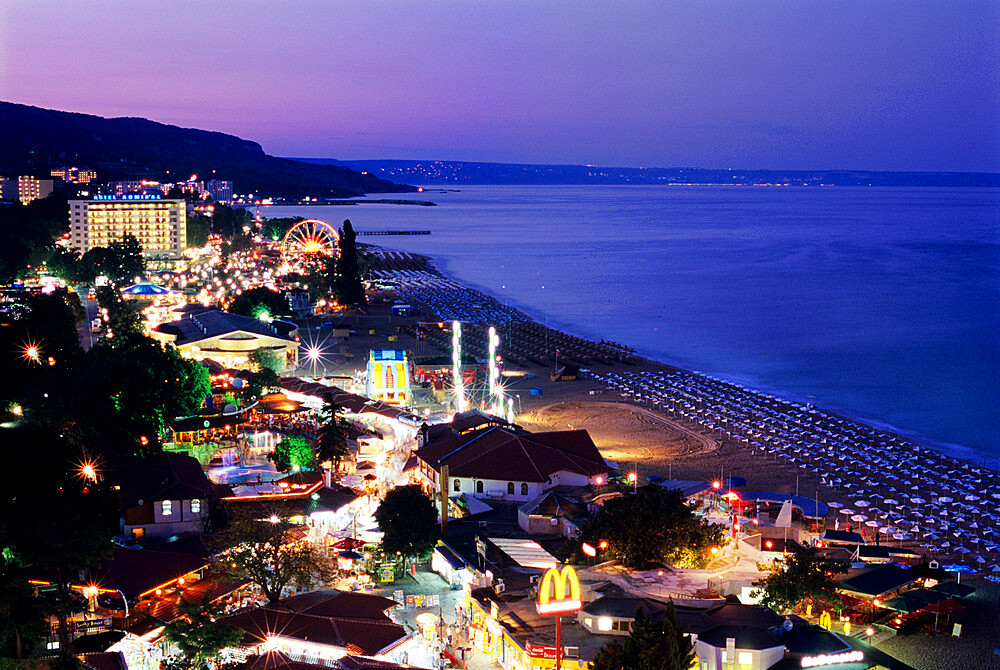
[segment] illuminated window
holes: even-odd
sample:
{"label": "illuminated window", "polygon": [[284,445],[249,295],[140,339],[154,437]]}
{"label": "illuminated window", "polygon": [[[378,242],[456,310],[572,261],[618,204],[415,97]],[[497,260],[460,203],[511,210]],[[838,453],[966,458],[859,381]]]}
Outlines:
{"label": "illuminated window", "polygon": [[598,630],[603,632],[607,632],[612,630],[612,619],[608,617],[598,617]]}
{"label": "illuminated window", "polygon": [[168,516],[172,514],[172,501],[168,500],[164,500],[161,504],[161,511],[163,516]]}
{"label": "illuminated window", "polygon": [[191,504],[191,512],[196,514],[201,512],[201,503],[200,499],[192,499]]}
{"label": "illuminated window", "polygon": [[740,651],[742,652],[738,652],[738,661],[739,665],[746,666],[751,666],[753,663],[753,657],[752,653],[748,652],[744,652]]}

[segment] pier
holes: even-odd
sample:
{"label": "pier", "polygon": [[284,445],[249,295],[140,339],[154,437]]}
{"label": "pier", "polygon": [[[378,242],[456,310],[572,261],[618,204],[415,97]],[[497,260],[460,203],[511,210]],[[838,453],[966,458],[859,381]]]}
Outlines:
{"label": "pier", "polygon": [[385,231],[356,231],[356,235],[361,236],[390,235],[431,235],[431,230],[387,230]]}

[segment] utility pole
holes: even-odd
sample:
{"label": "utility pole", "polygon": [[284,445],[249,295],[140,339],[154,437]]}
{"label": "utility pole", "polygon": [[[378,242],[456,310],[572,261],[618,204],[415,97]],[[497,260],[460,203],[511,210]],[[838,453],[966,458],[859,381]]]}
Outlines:
{"label": "utility pole", "polygon": [[449,487],[449,465],[442,465],[440,472],[440,487],[439,491],[440,499],[441,533],[442,538],[446,538],[448,533],[448,513]]}

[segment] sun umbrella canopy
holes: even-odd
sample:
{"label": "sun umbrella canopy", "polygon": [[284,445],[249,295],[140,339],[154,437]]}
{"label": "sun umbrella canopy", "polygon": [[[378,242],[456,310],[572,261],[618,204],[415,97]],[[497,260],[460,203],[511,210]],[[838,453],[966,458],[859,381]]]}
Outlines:
{"label": "sun umbrella canopy", "polygon": [[930,589],[948,595],[962,598],[970,595],[976,591],[975,587],[950,581],[938,584]]}
{"label": "sun umbrella canopy", "polygon": [[908,614],[916,612],[922,609],[925,605],[917,601],[909,600],[902,596],[897,596],[881,603],[881,607],[888,609]]}

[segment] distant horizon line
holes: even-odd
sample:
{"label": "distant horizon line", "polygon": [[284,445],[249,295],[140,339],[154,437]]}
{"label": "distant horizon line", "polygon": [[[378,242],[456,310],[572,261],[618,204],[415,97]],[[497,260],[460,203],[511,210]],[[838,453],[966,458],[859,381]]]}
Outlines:
{"label": "distant horizon line", "polygon": [[302,162],[321,161],[331,161],[342,164],[361,163],[430,163],[544,167],[567,168],[589,168],[623,170],[681,170],[704,171],[790,172],[818,173],[823,172],[862,173],[979,175],[1000,176],[1000,171],[952,170],[936,170],[926,169],[922,170],[849,168],[763,168],[727,167],[665,166],[633,166],[578,163],[544,163],[479,160],[422,159],[410,158],[368,158],[344,159],[325,156],[274,156],[278,158]]}

